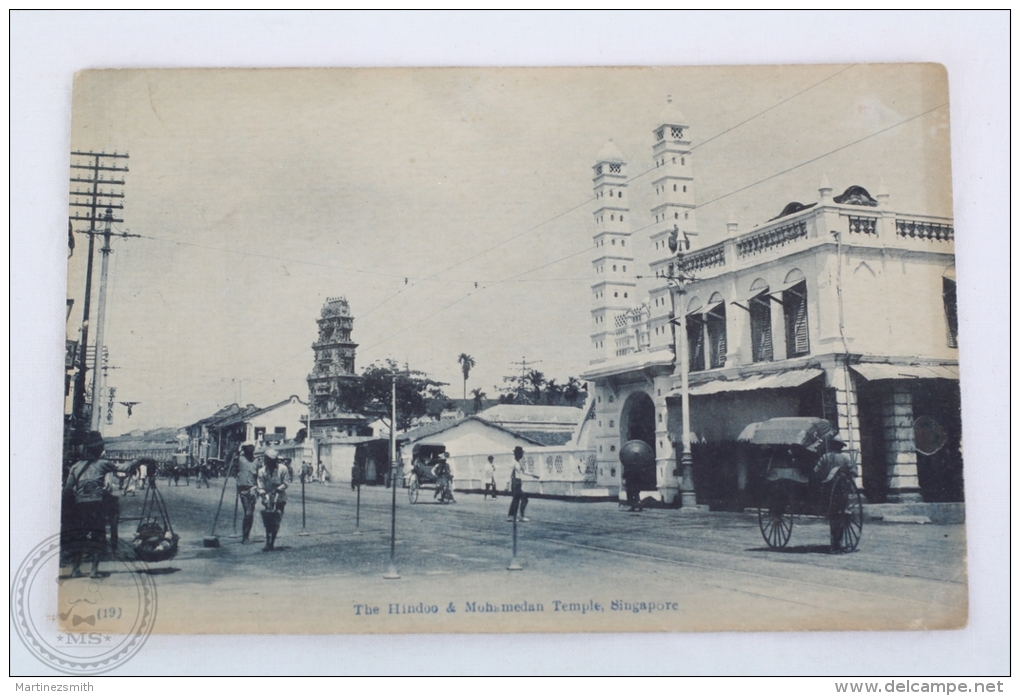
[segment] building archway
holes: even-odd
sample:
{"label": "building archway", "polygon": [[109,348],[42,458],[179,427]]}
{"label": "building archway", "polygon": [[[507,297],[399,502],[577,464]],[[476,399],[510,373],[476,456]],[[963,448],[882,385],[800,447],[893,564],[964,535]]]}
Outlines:
{"label": "building archway", "polygon": [[631,440],[642,440],[655,450],[655,409],[654,404],[650,396],[644,392],[635,392],[628,397],[621,410],[620,423],[621,446]]}
{"label": "building archway", "polygon": [[[620,446],[631,440],[641,440],[650,446],[653,452],[656,451],[655,426],[655,407],[651,397],[642,390],[631,394],[625,402],[621,410],[620,419]],[[655,467],[650,467],[647,471],[641,484],[641,490],[656,490]]]}

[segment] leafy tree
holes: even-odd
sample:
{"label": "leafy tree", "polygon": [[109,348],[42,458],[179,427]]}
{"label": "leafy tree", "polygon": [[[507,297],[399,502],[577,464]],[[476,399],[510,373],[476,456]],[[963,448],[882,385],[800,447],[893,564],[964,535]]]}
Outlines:
{"label": "leafy tree", "polygon": [[475,365],[475,361],[473,357],[465,353],[461,353],[457,359],[461,366],[463,377],[463,400],[466,400],[466,385],[470,371]]}
{"label": "leafy tree", "polygon": [[430,379],[424,372],[413,370],[402,370],[394,360],[388,360],[381,364],[376,363],[364,369],[357,383],[358,392],[351,395],[355,400],[349,403],[359,412],[388,419],[391,412],[391,393],[394,377],[396,382],[397,430],[403,430],[409,428],[415,419],[425,415],[430,401],[446,402],[450,401],[441,388],[447,384]]}

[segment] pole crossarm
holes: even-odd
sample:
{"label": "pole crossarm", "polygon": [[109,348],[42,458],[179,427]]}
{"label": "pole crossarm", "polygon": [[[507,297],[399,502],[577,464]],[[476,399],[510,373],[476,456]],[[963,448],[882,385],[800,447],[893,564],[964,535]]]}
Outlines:
{"label": "pole crossarm", "polygon": [[[107,179],[97,178],[86,179],[82,178],[73,177],[68,180],[72,183],[78,183],[99,184],[99,183],[111,185],[125,185],[125,180]],[[82,195],[92,195],[90,193]]]}
{"label": "pole crossarm", "polygon": [[97,165],[92,165],[72,164],[69,166],[73,169],[82,169],[94,171],[126,172],[130,170],[126,167],[117,167]]}
{"label": "pole crossarm", "polygon": [[[123,199],[125,196],[121,193],[98,191],[94,193],[89,191],[80,191],[72,190],[68,193],[73,196],[107,198],[119,198]],[[85,181],[84,183],[93,183],[91,182]],[[111,183],[105,181],[102,183]]]}
{"label": "pole crossarm", "polygon": [[126,159],[130,157],[127,152],[123,153],[119,153],[115,151],[112,153],[83,151],[71,151],[71,156],[78,156],[99,157],[103,158],[107,157],[114,158],[122,158]]}
{"label": "pole crossarm", "polygon": [[[118,223],[123,223],[124,219],[86,216],[69,216],[70,220],[90,222],[104,222],[108,221]],[[82,233],[91,234],[97,234],[101,235],[105,233],[100,230],[89,230]]]}

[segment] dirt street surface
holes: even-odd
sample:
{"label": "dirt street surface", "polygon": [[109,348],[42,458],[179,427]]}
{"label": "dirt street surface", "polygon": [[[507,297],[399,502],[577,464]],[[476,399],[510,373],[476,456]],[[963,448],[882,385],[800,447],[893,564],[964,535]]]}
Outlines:
{"label": "dirt street surface", "polygon": [[[423,491],[418,504],[410,505],[405,489],[397,490],[396,567],[401,579],[386,579],[390,548],[390,490],[364,487],[361,494],[360,534],[355,534],[355,493],[347,486],[310,484],[306,487],[308,536],[301,533],[301,484],[293,483],[275,551],[262,552],[264,537],[258,512],[251,543],[243,545],[233,534],[234,490],[230,482],[217,531],[220,548],[205,548],[220,492],[215,479],[211,488],[160,485],[181,543],[176,559],[149,567],[157,579],[157,633],[406,633],[410,632],[807,630],[952,628],[966,624],[967,598],[964,526],[866,522],[858,552],[844,555],[828,554],[828,525],[823,519],[797,518],[787,550],[768,550],[759,532],[756,515],[747,513],[690,513],[659,509],[627,514],[614,503],[576,503],[533,498],[527,511],[530,522],[519,524],[519,571],[510,571],[512,525],[505,520],[509,498],[483,500],[480,495],[458,493],[456,504],[434,504],[431,491]],[[102,581],[107,598],[132,581],[113,572]],[[122,501],[123,516],[138,514],[141,492]],[[123,523],[120,535],[130,541],[134,523]]]}

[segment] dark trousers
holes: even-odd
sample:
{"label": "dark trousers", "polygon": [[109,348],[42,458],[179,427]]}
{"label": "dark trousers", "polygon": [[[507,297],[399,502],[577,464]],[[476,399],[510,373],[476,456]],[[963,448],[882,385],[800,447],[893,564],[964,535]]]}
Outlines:
{"label": "dark trousers", "polygon": [[115,550],[118,544],[119,538],[120,506],[119,497],[111,495],[104,497],[104,504],[106,516],[106,521],[110,529],[109,539],[111,548]]}
{"label": "dark trousers", "polygon": [[510,517],[515,517],[519,514],[521,517],[525,517],[525,512],[528,502],[528,497],[519,485],[513,487],[513,496],[508,515]]}
{"label": "dark trousers", "polygon": [[238,489],[238,494],[243,509],[242,538],[243,541],[248,540],[253,524],[256,501],[256,497],[251,487],[242,487]]}
{"label": "dark trousers", "polygon": [[640,487],[636,486],[626,486],[626,494],[627,502],[631,509],[641,509],[640,492]]}

